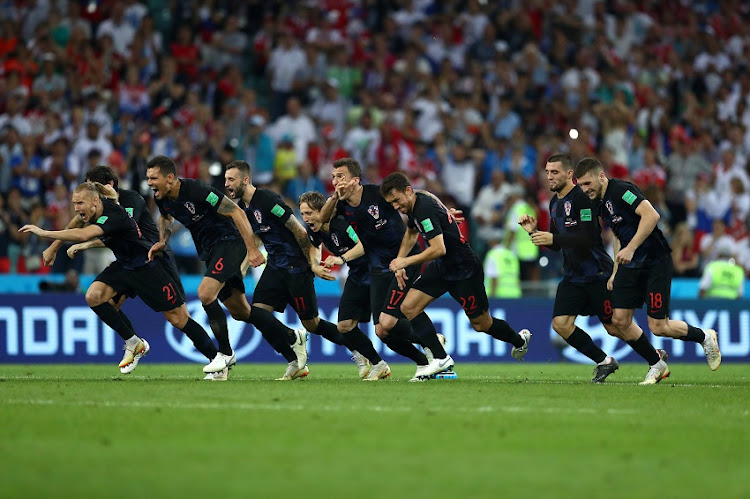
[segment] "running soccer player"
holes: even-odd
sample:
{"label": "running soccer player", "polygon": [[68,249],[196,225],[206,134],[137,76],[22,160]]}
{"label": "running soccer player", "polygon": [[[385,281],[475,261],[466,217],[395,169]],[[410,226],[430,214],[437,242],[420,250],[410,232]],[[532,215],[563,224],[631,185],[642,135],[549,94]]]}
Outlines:
{"label": "running soccer player", "polygon": [[[234,319],[254,325],[271,344],[289,329],[268,311],[248,304],[245,294],[244,277],[245,261],[254,267],[262,265],[266,259],[258,249],[247,217],[232,201],[219,191],[198,180],[177,178],[175,162],[165,156],[156,156],[147,163],[147,182],[154,192],[155,200],[161,214],[158,223],[160,240],[152,246],[148,258],[153,259],[164,249],[171,234],[171,228],[175,218],[191,232],[200,259],[207,263],[206,271],[197,291],[198,296],[207,314],[210,326],[218,343],[220,356],[206,368],[207,373],[226,378],[229,368],[236,363],[236,357],[230,344],[226,316],[218,301],[225,305]],[[307,364],[306,336],[303,330],[292,330],[296,339],[293,346],[280,345],[286,356],[295,356],[302,365]]]}
{"label": "running soccer player", "polygon": [[539,231],[534,216],[522,215],[518,222],[531,236],[532,242],[536,245],[563,252],[563,278],[557,289],[553,314],[552,327],[568,344],[596,363],[592,383],[601,383],[620,367],[618,362],[599,348],[585,331],[574,324],[578,315],[596,315],[609,335],[622,338],[644,359],[653,359],[655,351],[645,335],[634,337],[624,337],[612,323],[611,281],[614,277],[612,258],[606,253],[601,237],[601,230],[598,220],[598,207],[572,180],[574,168],[572,158],[566,154],[555,154],[548,159],[545,169],[550,188],[555,194],[550,201],[550,231]]}
{"label": "running soccer player", "polygon": [[[400,307],[406,318],[410,319],[423,312],[429,304],[447,292],[460,304],[474,329],[513,345],[511,356],[521,361],[527,352],[531,334],[526,328],[517,333],[506,321],[489,315],[489,302],[485,291],[483,267],[481,261],[461,233],[456,222],[443,204],[432,194],[422,191],[414,191],[407,176],[399,171],[385,177],[380,188],[381,194],[394,208],[408,217],[407,229],[397,256],[388,266],[394,273],[403,275],[405,269],[410,266],[428,264],[411,285]],[[429,246],[424,251],[410,255],[410,251],[420,234]]]}
{"label": "running soccer player", "polygon": [[[121,335],[126,334],[130,337],[135,334],[132,324],[126,315],[120,309],[128,295],[116,292],[108,282],[112,279],[118,282],[118,276],[123,270],[119,263],[115,262],[98,275],[86,291],[85,298],[88,304],[104,323]],[[117,192],[118,202],[137,223],[145,238],[151,241],[158,241],[158,230],[142,196],[136,191],[119,188],[119,178],[109,166],[99,165],[88,170],[85,177],[86,181],[97,182],[103,185],[109,185]],[[80,251],[94,247],[105,247],[99,238],[72,245],[66,252],[71,259]],[[57,253],[64,241],[54,240],[42,255],[44,264],[50,266],[54,263]],[[176,283],[181,283],[171,248],[167,247],[165,251],[168,267]],[[132,362],[134,355],[127,347],[120,368],[125,373],[135,368]],[[82,218],[76,215],[71,220],[65,228],[79,228],[85,225]],[[119,321],[114,315],[119,316]],[[110,308],[114,307],[114,313]]]}
{"label": "running soccer player", "polygon": [[[424,313],[419,314],[410,321],[406,320],[400,310],[401,303],[406,293],[404,280],[413,281],[419,271],[418,266],[409,267],[400,283],[394,273],[389,270],[389,264],[397,256],[406,230],[401,215],[382,196],[377,185],[361,185],[362,170],[358,162],[351,158],[341,158],[333,163],[332,181],[335,191],[321,210],[321,220],[331,220],[338,214],[354,227],[364,247],[368,261],[371,282],[370,293],[371,307],[377,335],[387,346],[397,353],[414,361],[417,365],[416,373],[409,381],[419,381],[453,366],[453,359],[446,353],[430,318]],[[425,350],[424,354],[413,345],[412,341],[421,344]],[[412,251],[418,252],[416,244]]]}
{"label": "running soccer player", "polygon": [[[257,240],[262,241],[268,254],[268,262],[255,288],[253,295],[253,308],[282,312],[289,304],[295,310],[306,330],[319,335],[336,344],[352,348],[334,324],[320,318],[314,284],[314,275],[311,267],[310,244],[306,230],[293,214],[292,210],[279,195],[270,190],[257,188],[252,184],[250,165],[238,159],[225,166],[225,188],[230,198],[237,200],[237,204],[247,217]],[[286,372],[279,380],[292,380],[309,375],[308,365],[297,359],[284,356],[289,363]],[[285,335],[277,336],[271,346],[275,348],[285,337],[290,345],[298,342],[298,335],[288,328]],[[331,280],[335,278],[329,274],[320,276]]]}
{"label": "running soccer player", "polygon": [[[716,331],[711,329],[704,331],[685,322],[669,319],[669,311],[672,271],[671,248],[657,225],[660,216],[635,185],[625,181],[607,178],[600,162],[594,158],[583,158],[576,166],[575,175],[582,190],[593,200],[599,200],[599,215],[615,234],[615,274],[612,284],[613,288],[612,301],[613,314],[612,323],[627,337],[638,337],[640,328],[633,320],[634,311],[646,302],[649,329],[656,335],[702,344],[711,371],[719,368],[721,360]],[[670,372],[666,362],[650,351],[648,361],[651,367],[641,385],[652,385],[669,376]]]}
{"label": "running soccer player", "polygon": [[128,211],[117,204],[117,194],[112,187],[93,182],[85,182],[77,187],[71,196],[74,208],[85,227],[51,231],[44,230],[34,225],[25,225],[19,231],[33,233],[41,237],[80,243],[91,241],[90,247],[103,245],[111,249],[117,259],[97,276],[95,283],[103,283],[97,288],[106,293],[102,302],[91,307],[102,320],[115,330],[125,342],[125,354],[120,365],[121,372],[127,374],[135,369],[140,359],[149,352],[150,346],[146,340],[136,335],[129,320],[122,320],[123,312],[115,310],[109,301],[116,293],[125,296],[138,296],[154,311],[162,312],[168,321],[192,340],[197,349],[213,362],[218,356],[218,351],[203,328],[190,317],[185,304],[185,296],[181,283],[165,258],[149,259],[149,251],[156,240],[147,238]]}
{"label": "running soccer player", "polygon": [[[342,217],[336,217],[329,222],[323,222],[320,217],[320,211],[326,200],[320,192],[309,191],[302,194],[299,199],[300,212],[305,223],[311,243],[312,271],[326,280],[330,274],[329,269],[335,265],[348,264],[349,271],[339,305],[337,328],[352,347],[353,359],[358,366],[360,377],[365,380],[372,381],[387,378],[391,373],[389,366],[379,355],[368,338],[359,327],[359,322],[368,323],[371,315],[370,304],[370,278],[367,260],[363,257],[365,250],[354,228]],[[321,244],[325,244],[326,248],[332,253],[321,266]]]}

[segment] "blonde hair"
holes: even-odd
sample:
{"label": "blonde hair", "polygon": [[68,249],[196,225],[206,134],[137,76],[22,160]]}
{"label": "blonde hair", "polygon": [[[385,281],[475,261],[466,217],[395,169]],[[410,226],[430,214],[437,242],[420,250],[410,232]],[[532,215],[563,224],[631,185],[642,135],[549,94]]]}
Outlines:
{"label": "blonde hair", "polygon": [[73,192],[77,193],[85,191],[104,199],[108,199],[118,203],[119,196],[118,192],[111,186],[102,184],[98,182],[87,181],[78,185]]}

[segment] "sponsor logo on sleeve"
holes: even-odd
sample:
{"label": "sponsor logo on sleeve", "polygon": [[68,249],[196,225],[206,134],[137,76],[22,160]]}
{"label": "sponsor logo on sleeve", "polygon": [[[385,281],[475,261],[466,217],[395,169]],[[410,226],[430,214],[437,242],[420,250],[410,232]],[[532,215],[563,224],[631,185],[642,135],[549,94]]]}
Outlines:
{"label": "sponsor logo on sleeve", "polygon": [[346,231],[351,240],[355,242],[356,243],[360,240],[356,232],[353,227],[349,226]]}
{"label": "sponsor logo on sleeve", "polygon": [[420,222],[425,232],[429,232],[433,230],[434,228],[431,220],[429,219],[425,219]]}
{"label": "sponsor logo on sleeve", "polygon": [[104,224],[108,219],[108,217],[106,216],[101,216],[96,220],[96,224]]}
{"label": "sponsor logo on sleeve", "polygon": [[285,211],[284,210],[280,205],[276,204],[271,210],[271,213],[279,218],[283,216]]}
{"label": "sponsor logo on sleeve", "polygon": [[125,210],[132,219],[133,215],[134,211],[132,207],[128,208],[125,208]]}
{"label": "sponsor logo on sleeve", "polygon": [[582,222],[585,221],[590,221],[592,220],[592,216],[591,209],[582,209],[580,212],[580,219]]}
{"label": "sponsor logo on sleeve", "polygon": [[219,200],[219,198],[217,194],[213,192],[210,192],[207,197],[206,201],[213,206],[216,206]]}
{"label": "sponsor logo on sleeve", "polygon": [[637,197],[632,191],[628,190],[623,194],[622,198],[627,204],[632,205],[634,201],[635,201]]}

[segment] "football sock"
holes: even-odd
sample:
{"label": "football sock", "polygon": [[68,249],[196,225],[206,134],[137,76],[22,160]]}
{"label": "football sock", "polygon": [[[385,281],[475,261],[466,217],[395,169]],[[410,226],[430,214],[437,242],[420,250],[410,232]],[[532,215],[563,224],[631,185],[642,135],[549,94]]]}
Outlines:
{"label": "football sock", "polygon": [[191,318],[190,317],[185,326],[181,330],[192,342],[198,351],[211,361],[215,357],[218,351],[216,347],[207,333],[200,325]]}
{"label": "football sock", "polygon": [[519,348],[524,345],[524,340],[517,332],[513,330],[505,320],[499,319],[493,317],[493,321],[492,325],[486,333],[496,339],[512,344],[514,347]]}
{"label": "football sock", "polygon": [[115,309],[110,303],[106,302],[91,308],[99,318],[119,335],[122,339],[126,341],[135,335],[135,331],[124,322],[121,317],[120,312]]}
{"label": "football sock", "polygon": [[382,361],[382,359],[375,349],[369,337],[356,325],[355,328],[348,332],[342,334],[349,344],[349,349],[357,351],[366,358],[374,365]]}
{"label": "football sock", "polygon": [[656,349],[652,346],[645,333],[642,333],[640,337],[636,340],[631,340],[627,342],[635,352],[646,360],[649,365],[653,365],[660,361],[660,357]]}
{"label": "football sock", "polygon": [[[260,331],[264,338],[271,347],[285,358],[288,363],[298,359],[290,345],[296,341],[296,336],[293,331],[280,322],[271,312],[256,306],[251,306],[251,312],[246,321],[251,324]],[[287,333],[291,332],[294,338],[290,344],[287,338]]]}
{"label": "football sock", "polygon": [[352,350],[349,344],[343,335],[339,332],[337,326],[331,323],[331,322],[320,319],[317,328],[313,333],[321,336],[331,342],[338,345],[342,345]]}
{"label": "football sock", "polygon": [[566,341],[571,346],[596,363],[600,363],[606,359],[606,353],[601,350],[593,341],[591,337],[583,330],[576,326],[574,331]]}
{"label": "football sock", "polygon": [[699,328],[692,326],[688,324],[687,327],[687,335],[683,337],[679,338],[680,340],[699,343],[703,343],[705,339],[705,333]]}
{"label": "football sock", "polygon": [[129,330],[133,331],[135,335],[135,330],[131,322],[124,312],[120,309],[118,311],[120,318]]}
{"label": "football sock", "polygon": [[296,336],[293,330],[289,328],[276,318],[272,312],[256,306],[251,306],[251,313],[246,321],[254,326],[262,332],[266,337],[266,332],[277,335],[284,340],[287,344],[291,345],[296,342]]}
{"label": "football sock", "polygon": [[226,316],[218,300],[215,300],[208,304],[204,304],[203,307],[206,312],[211,330],[213,332],[218,344],[218,350],[225,355],[232,355],[232,350],[229,338],[227,320]]}
{"label": "football sock", "polygon": [[437,332],[433,323],[424,311],[411,320],[411,325],[415,335],[421,340],[419,344],[430,349],[433,354],[434,358],[441,359],[447,357],[447,355],[437,336]]}
{"label": "football sock", "polygon": [[428,361],[424,354],[417,349],[412,343],[405,339],[389,335],[383,341],[390,349],[399,354],[414,361],[417,365],[427,365]]}
{"label": "football sock", "polygon": [[402,318],[397,320],[396,324],[394,326],[389,332],[389,336],[394,336],[403,339],[407,339],[411,342],[416,342],[413,337],[416,336],[413,333],[412,327],[410,322],[404,318]]}

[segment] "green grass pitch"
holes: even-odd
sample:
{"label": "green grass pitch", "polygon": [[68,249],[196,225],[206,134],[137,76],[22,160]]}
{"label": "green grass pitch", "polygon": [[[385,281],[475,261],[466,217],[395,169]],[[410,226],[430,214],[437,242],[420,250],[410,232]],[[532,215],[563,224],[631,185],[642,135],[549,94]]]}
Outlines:
{"label": "green grass pitch", "polygon": [[0,494],[5,498],[306,498],[504,498],[511,497],[620,498],[705,498],[750,497],[750,364],[726,364],[714,373],[704,364],[670,364],[672,376],[654,387],[638,387],[648,368],[642,364],[623,364],[605,385],[590,385],[591,367],[571,364],[458,364],[459,379],[408,383],[414,369],[408,364],[394,364],[392,379],[374,383],[359,382],[354,365],[312,365],[310,378],[291,382],[271,381],[284,372],[284,364],[238,364],[227,383],[201,381],[200,365],[154,365],[145,360],[131,376],[121,376],[114,365],[0,366]]}

